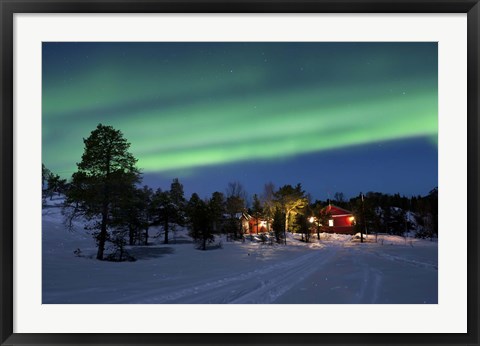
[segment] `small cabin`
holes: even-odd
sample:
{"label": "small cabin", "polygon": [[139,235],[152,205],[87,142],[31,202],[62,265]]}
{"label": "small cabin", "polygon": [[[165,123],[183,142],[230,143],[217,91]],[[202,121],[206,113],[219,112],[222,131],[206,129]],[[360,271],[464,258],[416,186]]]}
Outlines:
{"label": "small cabin", "polygon": [[[246,212],[238,213],[233,216],[240,221],[241,229],[243,234],[253,234],[268,233],[271,229],[271,225],[273,220],[265,218],[258,218],[251,215]],[[232,217],[226,214],[225,213],[224,218],[227,219]]]}
{"label": "small cabin", "polygon": [[328,205],[327,207],[323,208],[322,213],[328,213],[330,216],[328,220],[328,224],[322,226],[322,231],[327,233],[348,234],[355,234],[354,228],[355,222],[355,218],[352,213],[352,212],[334,205]]}
{"label": "small cabin", "polygon": [[270,222],[266,219],[261,218],[257,218],[251,215],[248,221],[249,223],[249,233],[252,234],[256,234],[269,232],[271,228],[271,224],[272,220],[270,220]]}

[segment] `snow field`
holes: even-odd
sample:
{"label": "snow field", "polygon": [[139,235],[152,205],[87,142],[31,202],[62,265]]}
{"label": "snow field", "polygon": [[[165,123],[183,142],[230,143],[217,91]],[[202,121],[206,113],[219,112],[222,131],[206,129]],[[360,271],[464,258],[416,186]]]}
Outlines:
{"label": "snow field", "polygon": [[[216,238],[217,243],[221,241],[223,247],[206,251],[196,250],[185,230],[175,232],[175,241],[171,244],[161,244],[162,237],[152,238],[153,244],[146,247],[135,246],[128,249],[137,258],[136,262],[114,262],[98,261],[94,259],[96,248],[92,237],[84,230],[81,222],[76,222],[74,232],[69,232],[63,224],[60,208],[53,203],[43,210],[42,231],[42,300],[44,304],[170,304],[174,303],[189,304],[206,303],[267,304],[271,303],[290,304],[368,304],[373,303],[390,304],[394,303],[435,304],[438,300],[438,254],[436,242],[385,235],[378,235],[382,242],[375,243],[372,235],[368,235],[368,241],[362,244],[348,235],[322,234],[319,242],[315,234],[309,243],[300,242],[300,236],[289,234],[286,246],[276,244],[272,246],[249,240],[243,242],[228,242],[223,238]],[[73,253],[76,249],[81,249],[80,258]],[[159,230],[152,229],[151,234],[156,234]]]}

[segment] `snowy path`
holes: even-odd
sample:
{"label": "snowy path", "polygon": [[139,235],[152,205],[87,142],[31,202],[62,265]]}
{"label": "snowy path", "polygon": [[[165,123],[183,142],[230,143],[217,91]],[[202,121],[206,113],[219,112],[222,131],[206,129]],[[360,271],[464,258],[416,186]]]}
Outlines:
{"label": "snowy path", "polygon": [[[123,304],[127,303],[154,304],[179,303],[183,304],[202,303],[222,304],[226,303],[249,304],[287,303],[306,304],[318,303],[322,304],[421,303],[436,303],[438,298],[437,283],[436,247],[392,247],[373,244],[350,244],[332,243],[316,248],[292,245],[285,247],[259,248],[259,244],[230,244],[226,249],[204,252],[192,249],[191,245],[177,245],[177,254],[149,260],[130,263],[111,263],[77,258],[76,272],[71,270],[71,262],[56,263],[56,276],[50,276],[44,286],[44,303],[104,303]],[[188,262],[187,254],[193,258]]]}
{"label": "snowy path", "polygon": [[[351,246],[338,249],[334,256],[329,258],[329,262],[306,279],[294,286],[274,303],[309,303],[332,304],[369,304],[373,303],[388,304],[411,303],[416,304],[437,303],[438,299],[437,279],[438,275],[436,264],[394,255],[390,252],[398,252],[398,248],[368,245],[364,248],[357,244],[355,248]],[[429,252],[436,256],[436,249],[401,248],[407,257],[416,253]]]}
{"label": "snowy path", "polygon": [[242,304],[249,303],[270,303],[283,294],[296,284],[302,281],[329,260],[336,252],[337,248],[331,248],[321,253],[317,252],[310,252],[294,259],[273,264],[256,270],[214,279],[202,282],[191,287],[170,293],[157,296],[157,291],[144,292],[139,296],[130,296],[125,299],[114,301],[121,304],[127,300],[133,300],[139,303],[238,303]]}

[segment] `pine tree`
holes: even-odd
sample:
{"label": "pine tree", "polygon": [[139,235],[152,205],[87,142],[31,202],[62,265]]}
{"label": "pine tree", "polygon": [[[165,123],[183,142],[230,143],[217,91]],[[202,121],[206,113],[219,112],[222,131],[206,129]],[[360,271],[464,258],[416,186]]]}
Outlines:
{"label": "pine tree", "polygon": [[375,197],[369,192],[365,197],[361,192],[357,198],[351,200],[353,212],[355,216],[355,222],[354,227],[355,231],[361,233],[361,238],[363,243],[363,235],[367,233],[372,231],[372,225],[375,218]]}
{"label": "pine tree", "polygon": [[170,195],[170,201],[172,205],[172,222],[182,227],[185,225],[185,213],[186,201],[184,195],[183,185],[180,183],[178,178],[176,178],[172,181],[169,193]]}
{"label": "pine tree", "polygon": [[390,218],[388,221],[390,234],[398,235],[402,235],[407,232],[406,231],[407,226],[406,223],[406,218],[405,211],[399,208],[393,208],[392,206],[391,211]]}
{"label": "pine tree", "polygon": [[207,244],[213,242],[215,238],[211,226],[212,224],[210,215],[210,211],[208,206],[209,202],[202,201],[196,193],[193,193],[187,205],[187,210],[188,220],[190,231],[190,235],[198,244],[199,242],[201,250],[206,250]]}
{"label": "pine tree", "polygon": [[[123,195],[112,204],[112,213],[116,228],[118,232],[122,229],[124,230],[124,234],[128,234],[128,245],[145,244],[148,242],[148,230],[151,220],[151,210],[150,201],[153,191],[146,186],[142,189],[131,186]],[[146,234],[143,234],[144,230]]]}
{"label": "pine tree", "polygon": [[284,239],[283,238],[285,235],[285,228],[284,230],[285,224],[285,216],[281,208],[276,208],[274,214],[272,226],[275,236],[277,243],[281,243]]}
{"label": "pine tree", "polygon": [[323,206],[322,202],[316,201],[312,208],[312,212],[314,215],[314,225],[315,231],[317,235],[317,239],[320,240],[320,232],[323,228],[324,227],[328,225],[328,220],[331,219],[331,213],[327,211],[327,208]]}
{"label": "pine tree", "polygon": [[145,186],[140,190],[138,192],[140,198],[141,208],[141,223],[142,227],[145,232],[143,236],[143,241],[144,245],[148,245],[149,233],[149,228],[153,222],[154,212],[152,204],[153,194],[153,190],[147,186]]}
{"label": "pine tree", "polygon": [[258,235],[259,225],[259,221],[262,217],[263,219],[263,208],[259,199],[257,195],[255,193],[253,197],[252,214],[255,219],[256,223],[256,232]]}
{"label": "pine tree", "polygon": [[224,194],[220,192],[214,192],[209,202],[209,206],[211,214],[213,231],[217,233],[220,231],[222,219],[226,211]]}
{"label": "pine tree", "polygon": [[124,137],[121,131],[116,130],[112,127],[99,124],[84,141],[84,151],[80,163],[77,163],[78,171],[73,174],[71,187],[67,191],[66,203],[74,208],[72,213],[73,217],[83,216],[94,223],[89,227],[95,230],[94,235],[98,245],[97,259],[104,260],[105,243],[110,239],[109,229],[117,223],[112,212],[112,206],[118,201],[124,199],[131,189],[140,179],[140,175],[136,165],[136,159],[129,151],[130,145]]}
{"label": "pine tree", "polygon": [[159,188],[155,193],[153,197],[153,204],[156,216],[154,224],[159,225],[163,228],[164,234],[164,243],[168,245],[169,237],[169,232],[170,222],[172,222],[173,214],[173,206],[171,202],[169,191],[163,191]]}
{"label": "pine tree", "polygon": [[434,189],[430,191],[428,195],[423,197],[418,197],[415,207],[416,215],[417,213],[416,219],[419,229],[417,230],[416,237],[423,238],[430,238],[432,241],[434,237],[438,235],[438,189],[434,187]]}
{"label": "pine tree", "polygon": [[48,193],[48,180],[52,174],[50,170],[46,168],[46,167],[42,162],[42,206],[45,205],[47,193]]}
{"label": "pine tree", "polygon": [[245,197],[246,195],[241,184],[237,182],[234,183],[229,183],[227,190],[226,208],[226,212],[229,216],[229,219],[227,220],[226,227],[227,232],[232,233],[234,239],[243,238],[242,226],[238,216],[245,211]]}
{"label": "pine tree", "polygon": [[308,243],[310,240],[311,233],[311,229],[312,225],[309,222],[306,216],[307,215],[301,214],[300,213],[296,215],[295,220],[294,226],[296,233],[298,233],[302,234],[302,240],[303,240]]}
{"label": "pine tree", "polygon": [[163,191],[158,189],[153,198],[153,203],[156,215],[157,216],[155,224],[158,224],[162,226],[164,233],[164,243],[168,245],[170,226],[171,223],[183,226],[185,222],[185,206],[186,202],[184,197],[183,186],[176,177],[172,183],[169,191]]}
{"label": "pine tree", "polygon": [[47,187],[48,185],[46,192],[50,199],[50,201],[55,193],[59,194],[64,193],[66,189],[67,183],[66,179],[61,179],[61,178],[58,174],[54,174],[50,172],[50,173],[47,178]]}

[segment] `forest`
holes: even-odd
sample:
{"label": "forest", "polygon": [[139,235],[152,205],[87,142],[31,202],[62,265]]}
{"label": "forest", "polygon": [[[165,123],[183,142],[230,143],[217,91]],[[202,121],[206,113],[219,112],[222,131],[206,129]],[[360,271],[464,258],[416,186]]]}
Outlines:
{"label": "forest", "polygon": [[[315,232],[319,238],[330,216],[325,210],[326,205],[334,205],[349,210],[355,215],[355,230],[361,233],[377,234],[382,233],[406,236],[412,233],[415,237],[432,239],[438,236],[438,188],[433,188],[427,195],[410,197],[374,192],[361,193],[347,200],[342,192],[335,193],[332,199],[315,201],[303,188],[301,183],[276,187],[270,182],[265,183],[263,191],[259,191],[250,198],[241,182],[234,181],[207,197],[202,197],[194,192],[188,199],[184,194],[183,184],[176,177],[168,188],[155,190],[148,186],[142,186],[142,175],[136,159],[130,151],[130,144],[121,131],[109,126],[99,124],[84,141],[84,151],[77,168],[68,181],[51,171],[42,163],[42,193],[43,205],[56,194],[65,196],[62,211],[65,227],[71,227],[75,219],[86,220],[85,227],[94,237],[97,247],[96,259],[100,260],[119,261],[135,259],[128,254],[127,246],[132,245],[148,246],[152,236],[162,236],[165,244],[169,244],[169,234],[179,228],[186,228],[200,250],[207,250],[215,240],[216,235],[225,234],[233,241],[244,241],[246,236],[241,221],[241,216],[247,214],[258,220],[266,220],[268,233],[262,234],[261,241],[287,245],[286,232],[301,233],[303,241],[308,242]],[[113,246],[114,251],[106,252],[106,244]]]}

